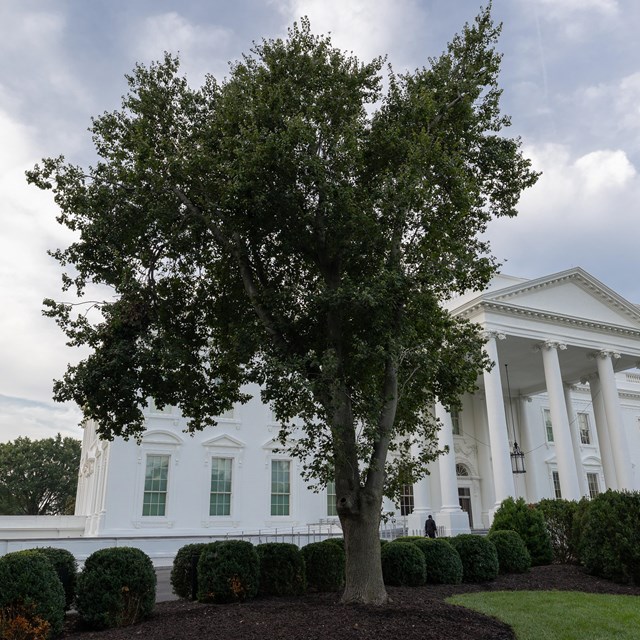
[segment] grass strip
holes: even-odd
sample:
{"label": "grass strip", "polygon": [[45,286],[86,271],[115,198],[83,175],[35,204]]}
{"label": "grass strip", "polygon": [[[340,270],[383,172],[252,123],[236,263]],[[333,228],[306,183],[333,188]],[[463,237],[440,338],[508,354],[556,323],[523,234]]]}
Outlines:
{"label": "grass strip", "polygon": [[458,595],[447,599],[448,603],[462,606],[496,618],[511,626],[519,640],[624,640],[637,640],[640,632],[640,597],[630,596],[561,591],[511,591],[507,592],[484,592]]}

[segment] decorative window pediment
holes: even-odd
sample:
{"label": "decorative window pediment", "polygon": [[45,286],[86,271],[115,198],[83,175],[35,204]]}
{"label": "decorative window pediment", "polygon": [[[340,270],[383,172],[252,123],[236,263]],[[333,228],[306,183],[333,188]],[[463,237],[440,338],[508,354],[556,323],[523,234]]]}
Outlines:
{"label": "decorative window pediment", "polygon": [[152,430],[145,433],[142,439],[142,445],[166,445],[179,446],[183,444],[183,439],[178,436],[174,433],[170,431],[160,430]]}
{"label": "decorative window pediment", "polygon": [[202,447],[214,448],[232,448],[236,449],[246,447],[245,443],[238,439],[226,434],[220,434],[202,443]]}

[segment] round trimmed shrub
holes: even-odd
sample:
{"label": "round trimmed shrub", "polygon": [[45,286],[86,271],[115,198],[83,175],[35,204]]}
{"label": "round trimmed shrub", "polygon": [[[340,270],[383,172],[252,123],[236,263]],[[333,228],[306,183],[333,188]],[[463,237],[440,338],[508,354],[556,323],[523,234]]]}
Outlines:
{"label": "round trimmed shrub", "polygon": [[260,562],[260,570],[259,593],[263,595],[286,596],[303,594],[306,590],[306,583],[305,562],[301,551],[295,544],[274,542],[257,545],[256,549]]}
{"label": "round trimmed shrub", "polygon": [[498,556],[499,568],[499,573],[523,573],[529,570],[531,566],[531,557],[521,537],[515,531],[507,530],[499,530],[490,533],[487,538],[495,545]]}
{"label": "round trimmed shrub", "polygon": [[344,552],[345,548],[345,543],[344,538],[340,537],[329,537],[322,541],[322,542],[330,544],[335,544],[339,546]]}
{"label": "round trimmed shrub", "polygon": [[532,565],[536,566],[550,564],[553,560],[553,551],[549,534],[545,522],[543,513],[533,505],[527,504],[522,497],[516,501],[511,496],[503,501],[495,514],[490,531],[505,530],[512,530],[517,532],[524,542],[531,556]]}
{"label": "round trimmed shrub", "polygon": [[98,550],[88,557],[78,578],[76,598],[76,606],[80,618],[89,628],[100,629],[128,626],[148,617],[154,608],[156,593],[156,574],[150,558],[140,549],[129,547],[117,547]]}
{"label": "round trimmed shrub", "polygon": [[426,572],[426,580],[427,584],[459,584],[462,582],[463,572],[462,562],[458,553],[448,540],[441,539],[421,538],[412,543],[423,553],[425,558]]}
{"label": "round trimmed shrub", "polygon": [[339,591],[345,584],[345,553],[342,547],[334,542],[323,541],[305,545],[301,550],[305,561],[307,584],[309,588],[322,592]]}
{"label": "round trimmed shrub", "polygon": [[0,559],[0,611],[10,624],[13,615],[19,615],[25,618],[31,629],[39,628],[53,636],[60,633],[63,625],[65,608],[65,596],[64,589],[52,564],[46,556],[37,550],[27,550],[5,554]]}
{"label": "round trimmed shrub", "polygon": [[404,542],[394,542],[384,546],[381,550],[381,560],[384,583],[393,586],[420,586],[425,584],[426,576],[425,557],[418,547],[413,543],[406,541]]}
{"label": "round trimmed shrub", "polygon": [[77,562],[73,554],[67,550],[53,547],[43,547],[36,550],[43,554],[49,559],[61,582],[65,593],[65,610],[69,610],[75,596],[78,568]]}
{"label": "round trimmed shrub", "polygon": [[179,549],[174,559],[170,576],[170,582],[172,586],[173,593],[180,598],[187,599],[192,599],[194,581],[197,586],[197,564],[202,550],[206,545],[206,543],[198,543],[185,545]]}
{"label": "round trimmed shrub", "polygon": [[197,580],[198,584],[197,597],[200,602],[226,603],[243,601],[255,597],[258,592],[260,571],[260,566],[258,554],[254,546],[249,541],[233,540],[228,540],[206,544],[200,554],[197,569]]}
{"label": "round trimmed shrub", "polygon": [[620,583],[640,584],[640,492],[634,492],[610,490],[599,495],[592,500],[582,519],[583,528],[581,537],[580,554],[582,562],[589,573]]}
{"label": "round trimmed shrub", "polygon": [[449,539],[451,544],[459,554],[463,568],[463,581],[470,583],[479,583],[491,581],[497,577],[499,570],[499,562],[495,545],[486,537],[473,534],[461,534]]}

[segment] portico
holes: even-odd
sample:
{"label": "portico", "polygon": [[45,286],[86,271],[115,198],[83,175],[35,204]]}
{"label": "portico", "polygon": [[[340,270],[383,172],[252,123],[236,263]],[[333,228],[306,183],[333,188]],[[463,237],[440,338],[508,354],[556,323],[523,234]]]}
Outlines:
{"label": "portico", "polygon": [[[441,457],[431,474],[439,474],[440,496],[431,494],[426,502],[443,505],[437,516],[447,523],[455,510],[454,499],[463,485],[455,473],[456,465],[463,462],[462,450],[470,450],[481,479],[474,516],[474,526],[480,529],[478,507],[482,512],[482,525],[488,526],[498,505],[508,496],[523,497],[529,502],[552,496],[575,500],[609,488],[635,490],[638,486],[631,459],[629,437],[638,438],[636,431],[630,432],[621,404],[617,373],[634,368],[640,360],[640,310],[582,270],[577,268],[528,282],[499,275],[486,293],[465,295],[450,302],[449,311],[479,324],[485,331],[486,351],[495,366],[479,378],[476,395],[462,400],[463,410],[456,419],[463,427],[455,434],[444,408],[435,408],[443,426],[439,442],[450,445],[450,455]],[[525,454],[526,474],[513,474],[510,458],[516,441]],[[424,483],[414,489],[426,490]]]}

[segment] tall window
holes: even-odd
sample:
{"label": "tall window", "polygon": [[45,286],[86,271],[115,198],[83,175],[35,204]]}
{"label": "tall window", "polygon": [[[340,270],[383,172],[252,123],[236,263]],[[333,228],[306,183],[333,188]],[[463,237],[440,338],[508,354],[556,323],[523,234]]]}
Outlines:
{"label": "tall window", "polygon": [[544,416],[544,420],[546,432],[546,437],[548,442],[554,442],[554,438],[551,418],[550,409],[544,409],[543,412]]}
{"label": "tall window", "polygon": [[290,462],[281,460],[273,460],[271,467],[271,516],[290,516]]}
{"label": "tall window", "polygon": [[457,408],[452,408],[450,413],[452,424],[452,431],[453,435],[461,435],[460,418],[459,412]]}
{"label": "tall window", "polygon": [[562,498],[560,482],[559,474],[557,471],[553,471],[552,474],[553,482],[555,497],[556,499],[560,499]]}
{"label": "tall window", "polygon": [[600,492],[599,488],[598,475],[597,473],[587,473],[588,486],[590,498],[595,498]]}
{"label": "tall window", "polygon": [[142,516],[165,516],[166,510],[167,488],[169,461],[170,455],[148,455],[146,459],[146,466]]}
{"label": "tall window", "polygon": [[211,465],[210,509],[210,516],[229,516],[231,507],[232,475],[232,459],[228,458],[217,458],[213,457]]}
{"label": "tall window", "polygon": [[587,445],[591,444],[589,420],[588,414],[584,413],[577,413],[578,421],[578,425],[580,434],[581,444]]}
{"label": "tall window", "polygon": [[410,515],[414,510],[414,503],[413,484],[403,484],[401,488],[400,507],[401,515],[404,516]]}
{"label": "tall window", "polygon": [[335,481],[332,480],[327,483],[327,516],[337,516],[336,495],[336,490]]}

